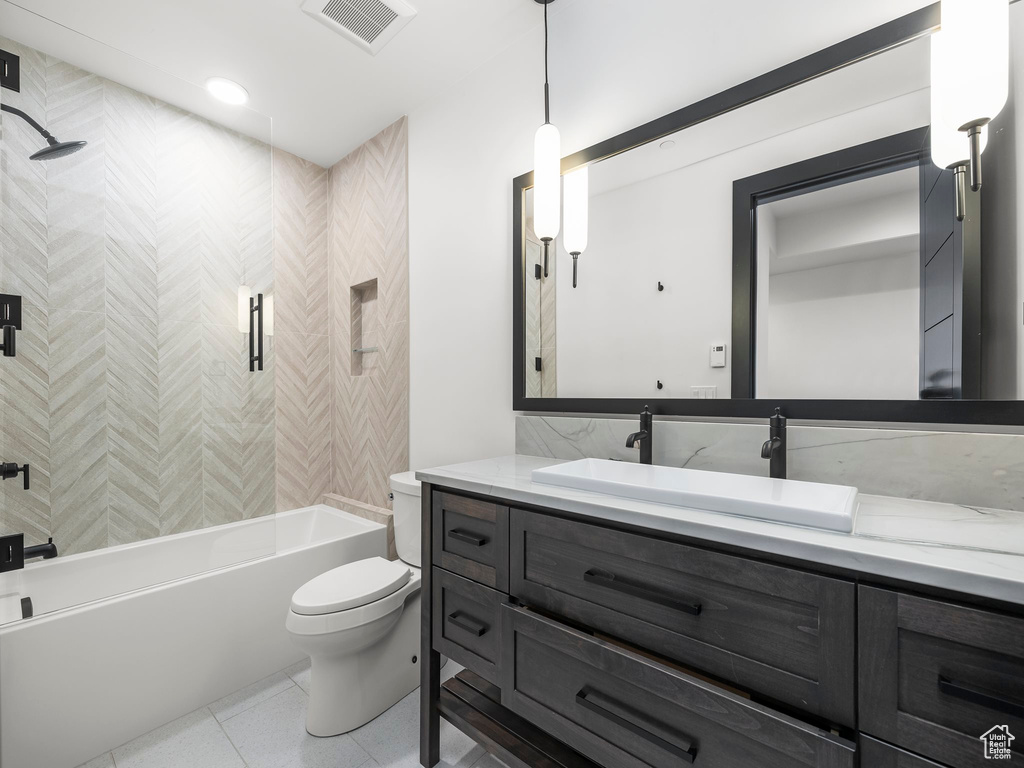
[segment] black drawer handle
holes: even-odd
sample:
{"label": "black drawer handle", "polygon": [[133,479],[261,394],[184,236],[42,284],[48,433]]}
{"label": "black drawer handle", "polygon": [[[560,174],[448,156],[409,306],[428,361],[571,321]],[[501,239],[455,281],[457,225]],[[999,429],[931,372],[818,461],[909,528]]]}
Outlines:
{"label": "black drawer handle", "polygon": [[482,636],[489,630],[487,625],[465,616],[458,612],[448,615],[447,620],[455,626],[465,631],[478,637]]}
{"label": "black drawer handle", "polygon": [[697,756],[697,748],[685,740],[678,746],[650,732],[638,720],[637,713],[598,693],[585,688],[576,693],[575,700],[577,705],[625,729],[671,755],[688,763],[693,764]]}
{"label": "black drawer handle", "polygon": [[489,541],[485,538],[459,529],[450,529],[447,535],[452,539],[478,547],[484,546]]}
{"label": "black drawer handle", "polygon": [[956,684],[941,674],[938,678],[938,686],[941,693],[1011,716],[1024,717],[1024,705],[996,697]]}
{"label": "black drawer handle", "polygon": [[698,602],[685,602],[678,600],[645,586],[630,581],[598,569],[590,569],[584,573],[583,580],[588,583],[598,585],[637,598],[687,613],[694,616],[700,615],[703,606]]}

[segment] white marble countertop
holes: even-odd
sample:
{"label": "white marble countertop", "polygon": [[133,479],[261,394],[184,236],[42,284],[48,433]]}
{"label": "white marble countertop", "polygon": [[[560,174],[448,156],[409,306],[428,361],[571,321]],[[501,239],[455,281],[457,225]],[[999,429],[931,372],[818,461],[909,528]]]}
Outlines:
{"label": "white marble countertop", "polygon": [[796,559],[1003,601],[1024,605],[1024,513],[976,508],[924,501],[861,495],[854,532],[849,534],[794,526],[729,515],[692,510],[534,483],[531,479],[532,470],[564,462],[555,459],[524,456],[506,456],[416,472],[417,479],[454,489],[589,516],[599,520],[622,523]]}

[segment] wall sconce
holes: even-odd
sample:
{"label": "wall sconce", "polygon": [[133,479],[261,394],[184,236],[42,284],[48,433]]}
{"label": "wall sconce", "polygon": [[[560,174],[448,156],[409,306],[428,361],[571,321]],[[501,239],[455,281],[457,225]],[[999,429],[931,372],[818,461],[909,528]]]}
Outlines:
{"label": "wall sconce", "polygon": [[548,79],[548,31],[547,6],[554,0],[534,0],[544,6],[544,65],[545,69],[544,102],[545,121],[535,134],[534,175],[534,231],[544,246],[544,276],[548,277],[548,257],[550,244],[559,233],[560,225],[559,217],[560,201],[561,165],[560,135],[558,130],[550,121],[550,91]]}
{"label": "wall sconce", "polygon": [[[264,369],[264,350],[263,346],[265,301],[262,293],[258,294],[253,298],[251,288],[247,286],[240,286],[238,290],[238,328],[240,332],[249,334],[249,355],[251,372]],[[272,320],[270,324],[272,336],[273,325]]]}
{"label": "wall sconce", "polygon": [[563,242],[565,248],[573,258],[573,288],[577,288],[578,258],[586,250],[588,243],[589,215],[589,166],[584,166],[564,176],[564,206],[565,228]]}
{"label": "wall sconce", "polygon": [[[986,127],[1000,112],[1008,99],[1009,81],[1009,13],[1007,0],[941,0],[942,27],[931,37],[932,154],[937,166],[957,169],[957,217],[962,221],[966,194],[966,166],[970,166],[971,186],[976,193],[982,186],[982,154],[987,144]],[[953,147],[957,136],[964,148],[957,152]]]}

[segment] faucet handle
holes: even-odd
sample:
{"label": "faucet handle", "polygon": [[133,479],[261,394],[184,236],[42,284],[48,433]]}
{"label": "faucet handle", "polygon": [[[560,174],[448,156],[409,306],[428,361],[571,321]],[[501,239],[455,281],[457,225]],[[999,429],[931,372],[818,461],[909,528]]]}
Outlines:
{"label": "faucet handle", "polygon": [[24,567],[24,534],[19,533],[2,536],[0,536],[0,573],[9,571],[18,570]]}
{"label": "faucet handle", "polygon": [[30,466],[26,464],[20,467],[15,463],[10,462],[0,463],[0,479],[6,480],[15,478],[19,473],[23,473],[24,481],[24,490],[30,490]]}

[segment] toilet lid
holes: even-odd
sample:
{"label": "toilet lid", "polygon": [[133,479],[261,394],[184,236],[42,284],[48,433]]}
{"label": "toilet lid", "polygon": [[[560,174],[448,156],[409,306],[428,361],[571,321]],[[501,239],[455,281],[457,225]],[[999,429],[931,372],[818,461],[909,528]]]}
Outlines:
{"label": "toilet lid", "polygon": [[393,562],[380,557],[375,557],[347,564],[329,571],[316,577],[298,589],[293,595],[291,608],[295,613],[305,615],[319,615],[344,611],[369,604],[395,592],[409,582],[411,574],[408,566],[400,562]]}

